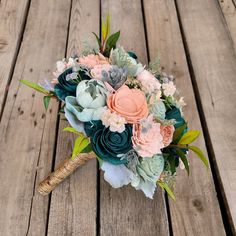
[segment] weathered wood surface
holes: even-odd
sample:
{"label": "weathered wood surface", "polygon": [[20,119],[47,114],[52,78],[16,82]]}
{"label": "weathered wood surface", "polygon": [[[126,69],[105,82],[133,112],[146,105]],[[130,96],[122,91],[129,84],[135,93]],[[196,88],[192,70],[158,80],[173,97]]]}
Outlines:
{"label": "weathered wood surface", "polygon": [[42,95],[31,90],[23,85],[19,84],[19,79],[27,79],[34,82],[40,81],[44,77],[51,77],[53,65],[56,58],[64,54],[66,39],[66,34],[67,22],[69,18],[69,12],[68,1],[61,0],[56,2],[43,0],[42,1],[32,0],[30,9],[22,43],[18,57],[3,115],[0,127],[0,159],[1,163],[0,168],[0,213],[0,227],[2,235],[44,235],[47,223],[48,198],[44,198],[35,193],[35,180],[42,179],[50,170],[54,145],[57,111],[57,104],[53,102],[49,108],[47,115],[42,103]]}
{"label": "weathered wood surface", "polygon": [[219,3],[222,10],[223,16],[227,25],[228,31],[229,36],[233,42],[235,50],[236,53],[236,1],[232,0],[218,0]]}
{"label": "weathered wood surface", "polygon": [[[225,234],[218,202],[210,170],[207,171],[195,154],[190,153],[189,156],[191,169],[189,179],[186,172],[179,170],[177,177],[177,181],[175,189],[177,202],[170,201],[171,222],[173,229],[173,234],[181,236],[184,235],[218,235],[220,236]],[[177,87],[184,96],[187,106],[183,111],[188,120],[190,129],[193,128],[198,130],[202,129],[198,113],[191,81],[185,54],[175,6],[174,1],[170,0],[148,0],[144,2],[144,11],[146,19],[146,24],[148,43],[150,56],[153,61],[159,53],[163,70],[168,72],[175,76]],[[203,135],[196,143],[207,154]],[[192,189],[187,192],[186,189]]]}
{"label": "weathered wood surface", "polygon": [[3,0],[0,3],[0,120],[1,118],[1,113],[4,103],[5,98],[5,94],[8,90],[8,81],[12,78],[10,78],[15,61],[15,59],[18,53],[18,49],[21,42],[21,38],[23,33],[25,19],[26,19],[29,1],[30,0],[17,0],[13,1]]}
{"label": "weathered wood surface", "polygon": [[[54,190],[52,194],[48,231],[48,235],[96,235],[97,200],[97,165],[96,160],[91,160],[79,169]],[[72,8],[71,13],[68,43],[67,57],[77,54],[83,50],[83,44],[84,40],[93,38],[94,37],[91,32],[99,33],[100,24],[99,26],[100,16],[99,1],[89,0],[77,1],[72,1]],[[61,130],[69,124],[66,121],[61,119],[60,122],[57,144],[56,159],[56,165],[66,157],[71,156],[75,139],[73,135]]]}
{"label": "weathered wood surface", "polygon": [[[138,236],[139,235],[160,235],[164,236],[169,234],[168,223],[164,197],[162,190],[158,189],[158,191],[155,195],[153,200],[147,199],[141,191],[135,191],[131,186],[118,189],[113,189],[103,178],[103,173],[101,173],[100,198],[100,233],[105,236],[116,235],[116,236],[123,235],[134,235]],[[104,0],[102,2],[102,12],[104,16],[108,12],[112,15],[111,27],[112,33],[121,30],[121,40],[118,42],[128,50],[135,51],[139,59],[144,63],[148,62],[145,38],[144,25],[140,1],[132,0],[127,3],[121,0],[112,1]]]}
{"label": "weathered wood surface", "polygon": [[236,99],[236,92],[235,94],[236,82],[235,78],[236,72],[236,56],[232,42],[229,38],[226,27],[222,18],[217,2],[213,0],[201,0],[197,1],[191,0],[177,0],[177,3],[190,56],[195,78],[197,85],[204,114],[205,119],[211,142],[212,153],[215,158],[216,164],[215,168],[218,168],[219,177],[222,182],[225,196],[225,202],[228,206],[228,213],[231,217],[231,225],[235,227],[236,221],[236,206],[235,202],[236,196],[236,151],[235,147],[236,139],[235,133],[236,133],[235,117],[236,113],[236,106],[234,102]]}
{"label": "weathered wood surface", "polygon": [[[0,0],[0,110],[4,110],[0,124],[0,235],[109,235],[216,235],[235,234],[236,210],[236,176],[235,141],[236,126],[234,120],[235,115],[236,55],[235,0],[128,0],[60,0],[54,1],[18,0]],[[212,167],[207,171],[194,155],[190,155],[191,173],[189,179],[184,171],[179,171],[175,190],[177,199],[175,203],[170,199],[166,202],[162,191],[159,188],[153,201],[146,199],[142,193],[131,188],[113,189],[104,181],[102,172],[97,175],[97,162],[92,161],[80,168],[48,197],[41,197],[35,190],[35,186],[62,160],[71,154],[75,136],[61,131],[68,124],[58,114],[58,105],[54,100],[46,113],[42,103],[42,95],[18,83],[20,79],[27,79],[36,82],[46,77],[51,78],[56,59],[77,54],[82,50],[83,41],[87,39],[92,42],[92,31],[99,33],[101,14],[105,16],[109,12],[111,16],[111,31],[121,30],[121,38],[119,44],[130,50],[135,51],[142,63],[147,64],[149,57],[153,60],[159,52],[163,68],[177,77],[176,82],[188,105],[184,112],[192,128],[203,130],[206,136],[197,142],[206,151],[207,145]],[[215,184],[224,201],[219,208],[220,197],[216,195]],[[222,213],[226,229],[222,222]],[[211,170],[215,177],[213,182]]]}

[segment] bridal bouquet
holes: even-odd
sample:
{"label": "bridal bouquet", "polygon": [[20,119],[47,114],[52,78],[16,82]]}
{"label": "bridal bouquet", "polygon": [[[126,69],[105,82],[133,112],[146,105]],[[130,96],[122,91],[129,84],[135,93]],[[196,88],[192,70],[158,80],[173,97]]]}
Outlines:
{"label": "bridal bouquet", "polygon": [[[20,82],[31,87],[44,94],[44,106],[48,107],[50,99],[55,98],[62,103],[62,112],[70,125],[63,130],[77,134],[71,157],[64,162],[57,171],[57,174],[51,174],[43,183],[47,185],[47,191],[41,189],[41,193],[48,193],[77,167],[96,155],[104,175],[105,180],[110,183],[112,187],[117,188],[130,184],[137,190],[142,190],[147,197],[152,198],[157,185],[165,189],[172,198],[175,198],[171,190],[178,166],[189,173],[189,161],[188,154],[189,150],[194,151],[207,166],[208,162],[199,148],[190,144],[199,136],[199,131],[189,129],[186,121],[183,116],[184,99],[179,94],[174,83],[174,78],[162,72],[159,68],[159,62],[154,62],[146,66],[141,64],[134,52],[127,52],[121,47],[115,47],[121,32],[109,33],[109,16],[102,26],[102,35],[101,39],[95,34],[98,46],[93,48],[87,46],[85,51],[81,55],[62,60],[57,62],[55,71],[51,80],[45,80],[37,84],[24,80]],[[61,175],[65,169],[69,173],[65,176]]]}

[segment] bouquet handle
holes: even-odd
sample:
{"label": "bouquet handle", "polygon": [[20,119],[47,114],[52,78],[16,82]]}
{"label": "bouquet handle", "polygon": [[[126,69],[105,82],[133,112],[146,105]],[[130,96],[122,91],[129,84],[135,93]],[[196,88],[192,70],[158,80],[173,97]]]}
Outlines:
{"label": "bouquet handle", "polygon": [[95,154],[93,152],[89,153],[82,153],[80,154],[76,157],[72,159],[71,157],[66,159],[60,163],[58,167],[55,171],[48,175],[48,177],[40,183],[37,189],[40,194],[44,196],[48,195],[52,190],[66,178],[74,172],[77,168],[78,167],[82,165],[89,160],[95,158]]}

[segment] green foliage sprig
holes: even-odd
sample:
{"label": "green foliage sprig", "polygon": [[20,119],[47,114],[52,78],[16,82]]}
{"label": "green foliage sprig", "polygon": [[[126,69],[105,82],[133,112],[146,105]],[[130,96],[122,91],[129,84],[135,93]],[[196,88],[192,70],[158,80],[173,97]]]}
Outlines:
{"label": "green foliage sprig", "polygon": [[21,83],[31,88],[32,88],[37,91],[44,94],[45,95],[43,99],[43,101],[46,111],[48,107],[50,102],[51,98],[57,98],[54,93],[53,91],[48,91],[39,85],[35,83],[31,82],[27,80],[20,80]]}
{"label": "green foliage sprig", "polygon": [[100,39],[99,36],[95,33],[93,32],[94,35],[97,41],[98,45],[100,49],[100,51],[104,56],[109,57],[110,53],[111,50],[115,48],[116,48],[116,44],[120,36],[120,31],[117,32],[111,35],[110,34],[110,15],[107,15],[107,16],[106,20],[102,19],[102,36]]}

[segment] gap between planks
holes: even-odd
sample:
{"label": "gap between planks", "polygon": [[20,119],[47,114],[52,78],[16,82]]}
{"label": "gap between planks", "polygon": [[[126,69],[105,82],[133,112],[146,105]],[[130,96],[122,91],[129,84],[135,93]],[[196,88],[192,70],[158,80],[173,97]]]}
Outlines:
{"label": "gap between planks", "polygon": [[[6,102],[9,89],[13,75],[17,59],[20,49],[23,38],[24,33],[29,11],[31,0],[28,0],[25,5],[26,5],[25,8],[22,19],[22,23],[20,27],[19,28],[19,33],[17,41],[16,39],[16,44],[14,52],[14,55],[12,56],[11,63],[9,70],[8,78],[6,78],[7,81],[5,87],[6,85],[5,90],[2,87],[3,93],[2,97],[0,97],[0,123],[1,121],[4,110],[5,104]],[[2,3],[1,0],[0,1],[0,8]],[[1,48],[1,40],[0,42],[0,50]],[[2,78],[5,79],[4,77]]]}

